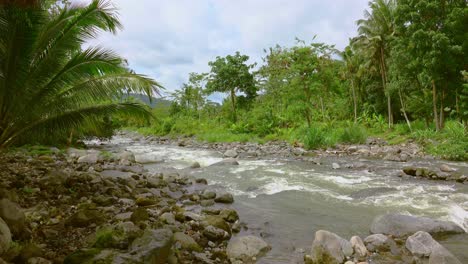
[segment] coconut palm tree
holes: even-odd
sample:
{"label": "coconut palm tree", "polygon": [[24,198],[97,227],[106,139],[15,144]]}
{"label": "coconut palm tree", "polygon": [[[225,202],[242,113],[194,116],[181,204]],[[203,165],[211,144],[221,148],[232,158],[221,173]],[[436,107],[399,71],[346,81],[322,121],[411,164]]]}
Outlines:
{"label": "coconut palm tree", "polygon": [[359,36],[357,40],[357,45],[361,46],[361,49],[367,51],[371,60],[378,64],[382,80],[382,86],[387,99],[388,121],[390,126],[394,125],[393,124],[392,104],[390,91],[387,88],[388,81],[386,59],[389,49],[390,38],[394,32],[394,16],[396,8],[396,0],[375,0],[370,2],[369,1],[370,13],[367,9],[364,14],[365,19],[357,20]]}
{"label": "coconut palm tree", "polygon": [[139,103],[117,102],[118,95],[125,92],[137,92],[152,95],[161,87],[157,82],[145,76],[130,72],[125,66],[124,60],[112,51],[99,47],[82,48],[89,40],[97,37],[98,33],[105,31],[115,33],[121,26],[116,16],[116,11],[109,1],[94,0],[88,5],[74,5],[62,9],[58,14],[52,15],[47,9],[44,1],[38,0],[29,5],[22,3],[27,1],[11,2],[0,6],[0,149],[30,138],[45,135],[52,137],[65,134],[86,124],[96,124],[105,116],[121,113],[147,117],[151,114]]}

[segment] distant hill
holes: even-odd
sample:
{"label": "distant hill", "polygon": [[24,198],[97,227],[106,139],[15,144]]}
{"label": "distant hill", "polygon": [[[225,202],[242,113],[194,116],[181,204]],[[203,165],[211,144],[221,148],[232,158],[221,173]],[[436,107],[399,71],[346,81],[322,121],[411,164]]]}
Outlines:
{"label": "distant hill", "polygon": [[134,98],[141,101],[152,108],[154,108],[156,105],[161,106],[159,105],[166,106],[170,106],[172,102],[172,101],[164,99],[159,98],[151,97],[151,101],[150,103],[150,99],[147,95],[131,93],[127,95],[124,95],[123,97],[124,99],[129,97]]}

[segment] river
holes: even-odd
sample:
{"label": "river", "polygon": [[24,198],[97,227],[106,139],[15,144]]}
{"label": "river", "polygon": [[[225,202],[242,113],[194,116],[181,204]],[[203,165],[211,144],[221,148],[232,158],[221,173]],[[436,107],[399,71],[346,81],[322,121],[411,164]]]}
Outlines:
{"label": "river", "polygon": [[[146,168],[151,171],[167,170],[171,168],[182,169],[186,168],[195,161],[201,164],[200,169],[186,169],[182,172],[207,180],[214,189],[225,189],[235,195],[234,208],[238,210],[241,219],[249,228],[246,232],[262,236],[272,246],[272,250],[258,263],[300,263],[304,253],[309,251],[316,231],[322,229],[328,230],[348,239],[353,235],[367,236],[373,219],[378,215],[393,212],[423,216],[454,221],[468,230],[468,185],[451,182],[421,180],[397,177],[403,166],[413,165],[424,167],[437,167],[442,163],[464,171],[468,170],[468,163],[431,160],[417,160],[406,163],[366,159],[358,159],[354,157],[323,158],[319,164],[291,159],[241,159],[238,166],[209,166],[223,159],[221,153],[207,150],[182,148],[170,145],[159,145],[144,141],[138,141],[125,137],[117,136],[100,147],[108,150],[125,149],[133,152],[139,158],[148,158],[162,162],[146,164]],[[468,263],[468,233],[438,239],[446,247],[464,263]],[[341,169],[332,169],[333,162],[341,165]],[[358,168],[347,169],[347,164],[352,164]]]}

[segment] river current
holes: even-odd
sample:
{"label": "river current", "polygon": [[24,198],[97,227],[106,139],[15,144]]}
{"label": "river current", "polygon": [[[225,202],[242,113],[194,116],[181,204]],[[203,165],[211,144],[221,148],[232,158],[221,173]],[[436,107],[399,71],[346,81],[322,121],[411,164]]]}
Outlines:
{"label": "river current", "polygon": [[[234,208],[238,210],[241,219],[249,228],[246,232],[262,236],[273,247],[267,256],[261,259],[261,263],[300,263],[304,253],[309,251],[316,231],[322,229],[331,231],[347,239],[354,235],[367,236],[373,219],[378,215],[386,213],[402,213],[453,221],[468,231],[468,186],[452,182],[420,180],[412,178],[398,177],[402,167],[410,165],[436,168],[443,163],[466,172],[468,168],[468,163],[431,160],[417,160],[405,163],[349,157],[339,158],[322,158],[319,164],[291,159],[239,159],[239,166],[209,166],[223,159],[220,152],[198,149],[191,149],[168,145],[159,145],[144,141],[138,141],[124,137],[114,137],[110,142],[106,142],[102,147],[111,150],[127,149],[136,155],[137,160],[154,161],[144,165],[149,171],[167,170],[171,168],[184,169],[195,161],[201,163],[201,168],[182,171],[196,177],[207,179],[212,188],[232,192],[235,196]],[[444,238],[438,240],[464,263],[468,263],[468,233]],[[332,169],[332,163],[340,164],[341,169]]]}

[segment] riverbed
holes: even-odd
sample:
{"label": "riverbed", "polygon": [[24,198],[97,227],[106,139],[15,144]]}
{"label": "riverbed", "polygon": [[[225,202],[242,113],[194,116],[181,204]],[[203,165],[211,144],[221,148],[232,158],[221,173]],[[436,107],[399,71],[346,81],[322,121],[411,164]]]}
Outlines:
{"label": "riverbed", "polygon": [[[272,250],[258,263],[300,263],[305,252],[309,251],[316,231],[322,229],[328,230],[348,239],[353,235],[367,236],[373,219],[378,215],[393,212],[423,216],[453,221],[468,231],[468,185],[443,181],[431,181],[399,176],[403,167],[409,165],[436,168],[442,164],[464,171],[468,171],[468,163],[452,162],[428,159],[419,159],[404,163],[354,157],[322,157],[319,162],[302,161],[292,158],[272,158],[238,159],[238,166],[209,166],[223,160],[222,153],[210,150],[185,148],[172,145],[160,145],[144,140],[136,140],[122,136],[117,136],[108,142],[95,142],[101,148],[111,151],[126,149],[133,152],[137,158],[146,160],[145,167],[150,171],[180,169],[183,173],[208,180],[212,188],[227,190],[235,195],[234,207],[238,210],[241,219],[249,228],[243,232],[259,235],[272,245]],[[445,246],[464,263],[468,263],[468,234],[462,234],[438,239]],[[193,162],[198,162],[202,167],[195,169],[187,169]]]}

